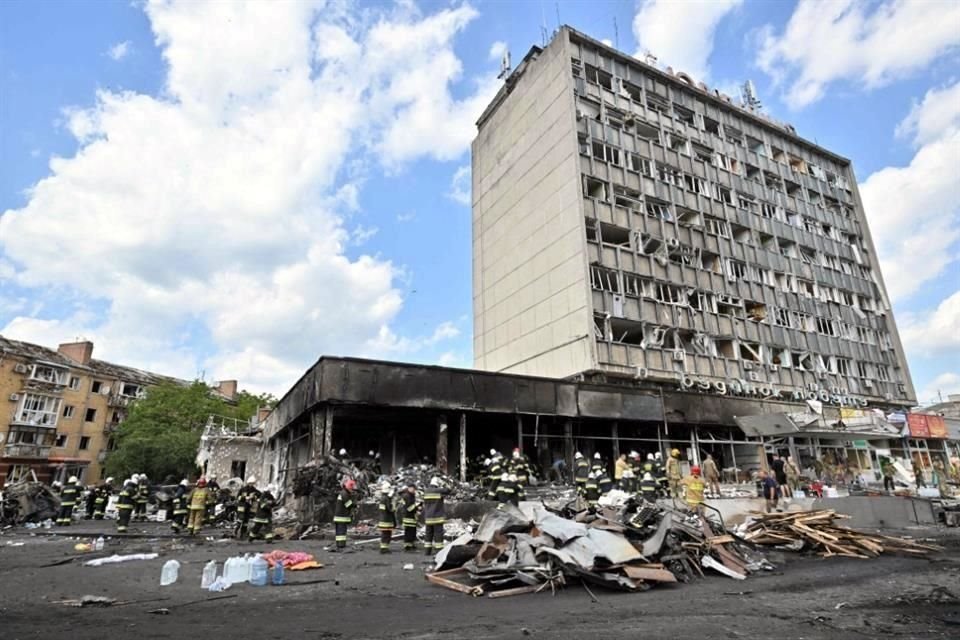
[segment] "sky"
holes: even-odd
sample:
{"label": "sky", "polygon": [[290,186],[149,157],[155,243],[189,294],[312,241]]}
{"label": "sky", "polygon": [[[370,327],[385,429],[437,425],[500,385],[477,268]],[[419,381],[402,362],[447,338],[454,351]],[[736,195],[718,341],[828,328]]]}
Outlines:
{"label": "sky", "polygon": [[472,366],[470,151],[477,118],[499,87],[499,64],[507,49],[515,63],[564,23],[637,56],[651,51],[665,65],[728,92],[752,79],[768,115],[794,124],[799,134],[852,160],[921,403],[960,389],[960,3],[944,1],[778,2],[751,0],[500,2],[347,2],[343,0],[282,2],[8,0],[0,4],[0,335],[52,346],[79,338],[94,340],[96,357],[186,378],[238,379],[242,388],[281,395],[322,353],[462,366]]}

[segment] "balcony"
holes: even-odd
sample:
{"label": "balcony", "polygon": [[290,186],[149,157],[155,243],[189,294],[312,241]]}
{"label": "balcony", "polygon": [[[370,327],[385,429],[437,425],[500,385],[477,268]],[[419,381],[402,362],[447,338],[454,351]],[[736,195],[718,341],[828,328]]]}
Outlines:
{"label": "balcony", "polygon": [[28,426],[55,429],[57,424],[58,413],[54,413],[42,411],[25,410],[14,413],[11,419],[11,425],[16,426]]}
{"label": "balcony", "polygon": [[48,458],[52,447],[48,445],[29,444],[21,443],[12,443],[4,446],[3,453],[4,457],[17,458]]}
{"label": "balcony", "polygon": [[116,394],[112,394],[108,396],[107,402],[108,406],[113,407],[126,408],[137,398]]}

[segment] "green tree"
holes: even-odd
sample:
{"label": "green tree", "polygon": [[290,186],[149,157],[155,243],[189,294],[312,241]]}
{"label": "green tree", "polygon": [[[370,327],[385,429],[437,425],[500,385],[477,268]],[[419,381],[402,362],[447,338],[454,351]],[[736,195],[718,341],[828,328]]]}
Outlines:
{"label": "green tree", "polygon": [[105,462],[108,475],[121,479],[135,473],[146,473],[152,481],[159,482],[171,475],[176,479],[194,474],[196,470],[195,459],[200,437],[208,417],[212,414],[223,415],[245,420],[254,415],[259,407],[275,401],[272,396],[265,394],[257,396],[244,391],[239,393],[236,404],[231,404],[214,395],[211,388],[202,382],[197,381],[186,386],[169,383],[149,388],[144,398],[133,403],[115,435],[115,449],[108,454]]}

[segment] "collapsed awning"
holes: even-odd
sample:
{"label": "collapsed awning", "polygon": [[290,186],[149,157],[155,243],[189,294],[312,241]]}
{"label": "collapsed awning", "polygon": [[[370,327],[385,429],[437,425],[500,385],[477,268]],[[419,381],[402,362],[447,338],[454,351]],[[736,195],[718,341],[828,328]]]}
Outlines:
{"label": "collapsed awning", "polygon": [[864,415],[849,417],[830,417],[804,412],[797,413],[775,413],[735,417],[736,422],[746,435],[756,437],[781,437],[790,436],[835,439],[881,440],[900,437],[901,431],[899,427],[872,415]]}

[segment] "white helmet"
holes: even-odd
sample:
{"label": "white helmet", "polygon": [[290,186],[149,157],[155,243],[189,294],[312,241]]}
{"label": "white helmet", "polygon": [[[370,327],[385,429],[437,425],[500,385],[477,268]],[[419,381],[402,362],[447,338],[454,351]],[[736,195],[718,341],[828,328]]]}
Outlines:
{"label": "white helmet", "polygon": [[654,479],[653,478],[650,472],[645,472],[643,475],[643,480],[647,481],[651,481]]}
{"label": "white helmet", "polygon": [[135,473],[131,475],[130,480],[135,483],[138,482],[139,478],[139,474]]}
{"label": "white helmet", "polygon": [[440,483],[440,478],[437,476],[433,476],[430,481],[430,485],[435,487],[440,486],[441,482]]}
{"label": "white helmet", "polygon": [[635,458],[639,457],[639,453],[636,451],[631,451],[628,457]]}
{"label": "white helmet", "polygon": [[597,473],[591,471],[588,475],[588,476],[590,479],[594,479],[597,477]]}
{"label": "white helmet", "polygon": [[114,478],[112,477],[107,477],[105,481],[105,484],[113,484],[114,480]]}
{"label": "white helmet", "polygon": [[654,454],[650,453],[648,453],[646,459],[649,461],[653,461],[654,459]]}
{"label": "white helmet", "polygon": [[391,490],[391,486],[389,482],[385,481],[383,482],[382,482],[380,486],[380,490],[383,492],[388,492]]}
{"label": "white helmet", "polygon": [[75,476],[70,476],[68,480],[68,483],[76,483],[78,482],[78,478]]}
{"label": "white helmet", "polygon": [[483,465],[486,466],[490,466],[492,462],[490,458],[486,458],[485,460],[484,458]]}
{"label": "white helmet", "polygon": [[576,451],[574,458],[577,459],[582,459],[583,457],[582,453],[578,451],[577,453]]}
{"label": "white helmet", "polygon": [[187,479],[185,478],[181,480],[179,484],[185,487],[189,485],[189,483]]}
{"label": "white helmet", "polygon": [[343,456],[347,455],[347,452],[345,448],[341,448],[338,453],[338,455]]}
{"label": "white helmet", "polygon": [[661,451],[660,453],[659,451],[655,453],[655,458],[659,461],[662,457]]}
{"label": "white helmet", "polygon": [[596,452],[593,457],[595,458],[593,459],[600,460],[601,458],[601,456],[599,452]]}
{"label": "white helmet", "polygon": [[56,488],[62,486],[62,483],[59,481],[58,480],[54,480],[51,486]]}
{"label": "white helmet", "polygon": [[247,480],[246,483],[248,485],[255,485],[256,483],[256,477],[251,475]]}
{"label": "white helmet", "polygon": [[368,457],[373,457],[375,456],[375,452],[372,450],[368,451]]}
{"label": "white helmet", "polygon": [[497,453],[496,449],[490,449],[490,455],[492,456],[496,456],[497,454]]}
{"label": "white helmet", "polygon": [[500,481],[503,482],[509,481],[510,477],[508,473],[507,472],[503,472],[500,477]]}
{"label": "white helmet", "polygon": [[509,479],[512,482],[517,482],[518,479],[516,475],[514,474],[510,474]]}

